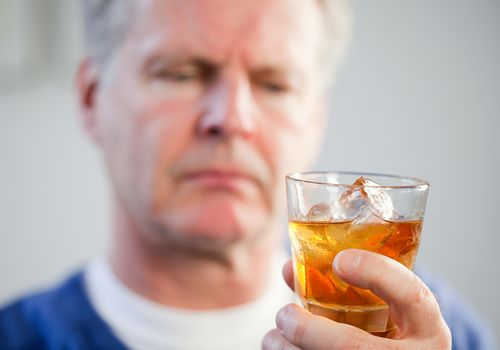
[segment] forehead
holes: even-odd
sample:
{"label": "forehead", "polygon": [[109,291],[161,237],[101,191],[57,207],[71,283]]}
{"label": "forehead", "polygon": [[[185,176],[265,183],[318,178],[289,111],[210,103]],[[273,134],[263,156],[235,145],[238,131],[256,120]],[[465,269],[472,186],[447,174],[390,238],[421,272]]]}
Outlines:
{"label": "forehead", "polygon": [[222,62],[235,55],[243,57],[248,64],[287,64],[304,65],[316,59],[321,45],[321,15],[316,1],[309,0],[143,0],[137,8],[129,37],[137,44],[138,51],[145,54],[153,50],[164,50],[171,54],[183,53],[208,58],[217,62]]}

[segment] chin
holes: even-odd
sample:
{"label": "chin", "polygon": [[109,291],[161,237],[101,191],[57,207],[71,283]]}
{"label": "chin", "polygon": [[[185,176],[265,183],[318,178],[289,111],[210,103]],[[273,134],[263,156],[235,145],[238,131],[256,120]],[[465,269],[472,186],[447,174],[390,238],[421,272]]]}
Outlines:
{"label": "chin", "polygon": [[233,198],[227,198],[223,196],[210,198],[202,202],[192,203],[191,205],[178,207],[165,213],[161,219],[161,224],[171,237],[174,236],[182,241],[189,242],[195,245],[198,243],[205,245],[213,244],[214,247],[224,245],[237,243],[248,239],[256,235],[265,228],[266,224],[269,220],[269,215],[263,206],[251,203],[247,203]]}

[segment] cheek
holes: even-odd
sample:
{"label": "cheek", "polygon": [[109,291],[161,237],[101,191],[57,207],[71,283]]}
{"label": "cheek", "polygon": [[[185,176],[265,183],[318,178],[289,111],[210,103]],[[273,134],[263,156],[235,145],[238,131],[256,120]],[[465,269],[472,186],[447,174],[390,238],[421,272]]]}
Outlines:
{"label": "cheek", "polygon": [[273,167],[279,181],[283,180],[283,176],[291,172],[307,170],[313,163],[317,155],[322,137],[321,127],[321,117],[317,110],[310,107],[317,105],[312,103],[306,103],[306,101],[298,99],[290,101],[287,103],[280,104],[278,108],[266,110],[261,133],[265,147],[265,152],[269,160]]}
{"label": "cheek", "polygon": [[131,185],[135,176],[131,169],[135,168],[133,164],[135,136],[134,117],[129,108],[132,102],[121,99],[121,90],[110,87],[101,90],[96,100],[98,137],[101,149],[104,155],[106,163],[115,191],[119,192],[120,197],[129,200],[132,195]]}
{"label": "cheek", "polygon": [[281,193],[284,188],[284,179],[285,175],[291,172],[300,170],[301,160],[301,154],[300,156],[303,135],[300,128],[286,126],[281,123],[266,122],[262,132],[259,134],[260,140],[259,142],[262,148],[261,153],[269,165],[273,175],[273,183],[274,193]]}
{"label": "cheek", "polygon": [[156,211],[164,205],[172,191],[172,182],[169,176],[170,170],[188,147],[194,134],[196,115],[192,105],[187,105],[182,102],[167,102],[156,103],[143,111],[137,121],[137,130],[140,130],[138,137],[140,143],[137,147],[136,156],[138,163],[143,163],[141,168],[135,170],[144,176],[141,184],[143,192],[152,211]]}
{"label": "cheek", "polygon": [[192,134],[196,111],[193,103],[188,101],[154,98],[139,89],[135,89],[135,93],[118,87],[114,96],[106,96],[102,109],[103,115],[102,122],[103,144],[113,181],[120,196],[127,200],[129,206],[139,205],[144,211],[154,210],[155,205],[167,198],[170,188],[167,176],[168,169],[175,161],[182,152]]}
{"label": "cheek", "polygon": [[271,195],[272,197],[272,206],[276,212],[282,212],[286,209],[285,177],[287,174],[298,171],[305,171],[309,165],[309,159],[304,148],[309,146],[306,141],[307,138],[305,134],[308,133],[307,129],[292,127],[285,128],[281,126],[279,127],[270,127],[266,128],[262,135],[263,140],[261,144],[265,148],[263,152],[272,170],[273,176],[273,187]]}
{"label": "cheek", "polygon": [[151,210],[154,212],[160,211],[164,206],[173,190],[173,182],[169,175],[171,169],[180,155],[186,147],[188,137],[180,130],[176,130],[168,126],[162,126],[154,142],[151,146],[151,175],[148,179],[145,190],[149,192],[149,200],[151,204]]}

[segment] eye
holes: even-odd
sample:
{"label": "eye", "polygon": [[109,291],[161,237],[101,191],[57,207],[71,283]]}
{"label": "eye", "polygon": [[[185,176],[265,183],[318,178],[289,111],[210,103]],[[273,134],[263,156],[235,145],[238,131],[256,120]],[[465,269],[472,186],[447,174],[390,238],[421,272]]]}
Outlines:
{"label": "eye", "polygon": [[177,70],[169,71],[166,70],[162,71],[156,72],[155,76],[160,79],[162,79],[175,82],[186,82],[199,79],[199,74],[193,70],[188,70],[182,71],[184,70],[175,71]]}
{"label": "eye", "polygon": [[263,83],[262,84],[263,88],[268,91],[274,93],[278,93],[285,92],[288,90],[286,86],[285,85],[271,82],[265,82]]}
{"label": "eye", "polygon": [[263,81],[258,84],[262,87],[261,88],[270,93],[276,94],[285,93],[289,91],[290,89],[288,85],[284,83],[271,81]]}

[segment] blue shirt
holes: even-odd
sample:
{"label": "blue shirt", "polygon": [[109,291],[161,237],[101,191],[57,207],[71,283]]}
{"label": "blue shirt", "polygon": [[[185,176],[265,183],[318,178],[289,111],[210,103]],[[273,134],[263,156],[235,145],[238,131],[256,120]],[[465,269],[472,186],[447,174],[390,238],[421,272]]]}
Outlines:
{"label": "blue shirt", "polygon": [[[0,310],[0,350],[33,349],[73,350],[88,349],[124,350],[127,348],[113,334],[110,328],[99,316],[91,304],[85,289],[83,273],[80,271],[52,290],[25,297],[7,306]],[[424,275],[424,280],[437,296],[440,303],[442,313],[452,332],[453,342],[453,350],[495,350],[493,335],[487,326],[450,288]]]}

